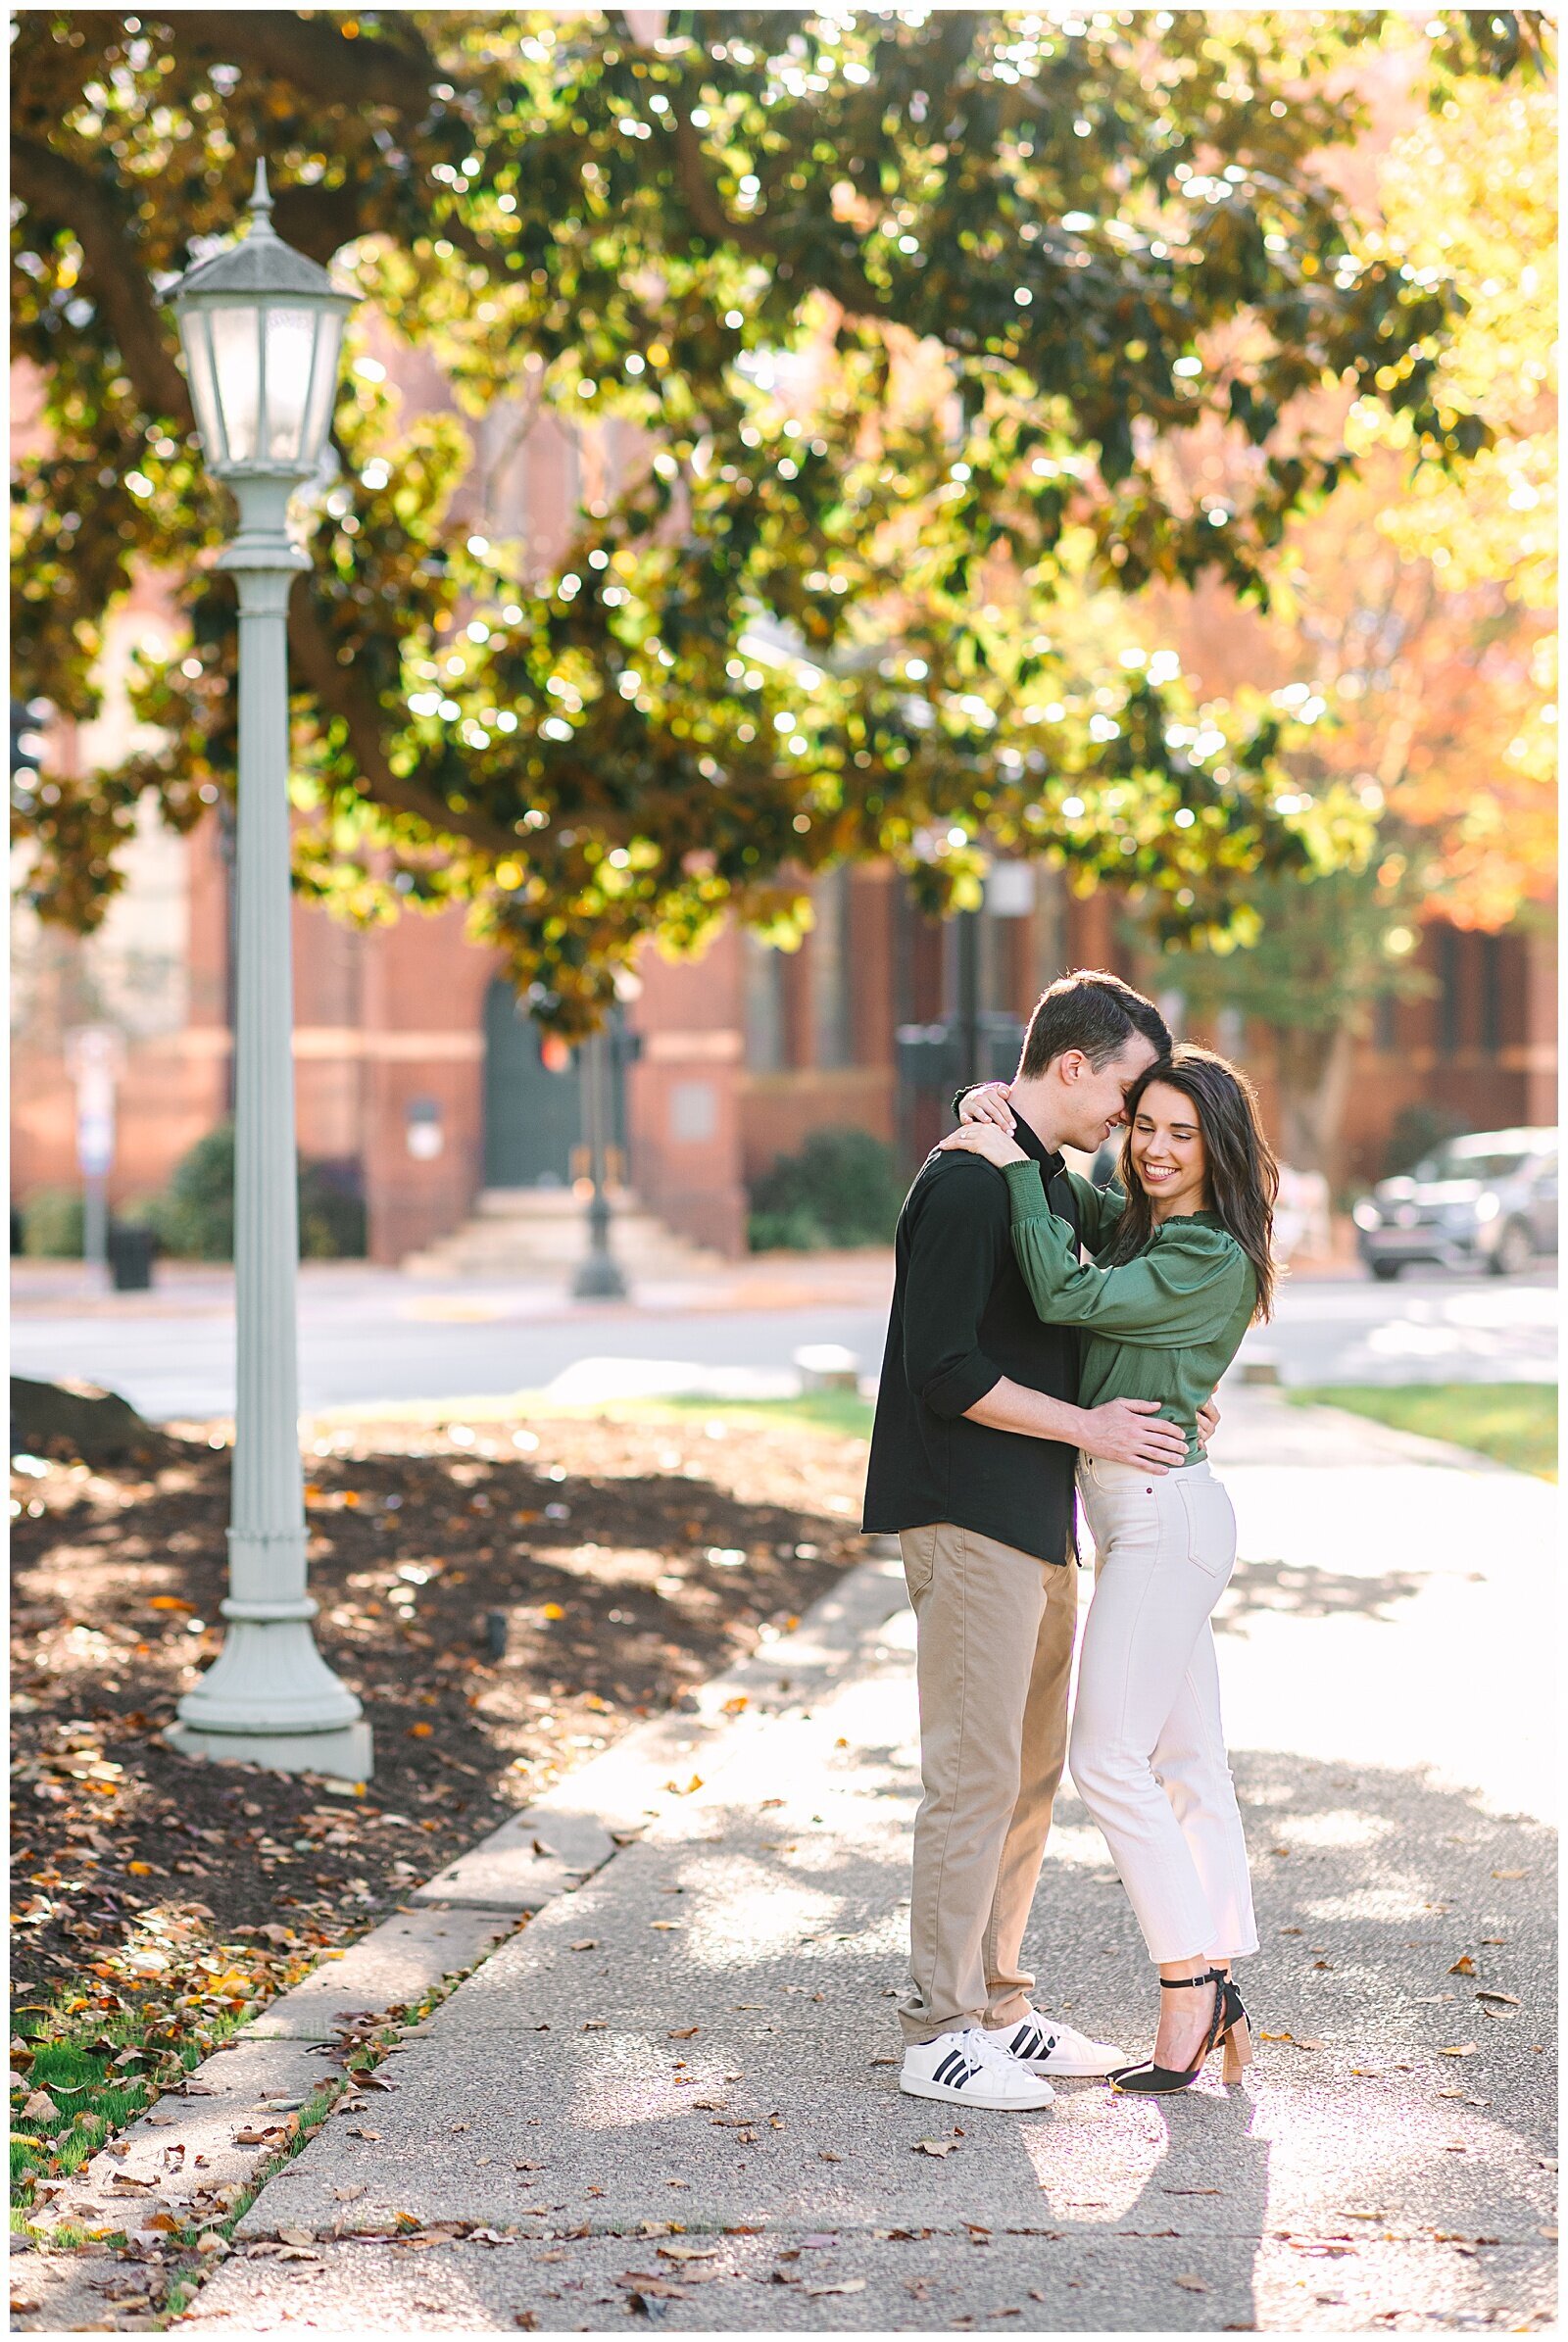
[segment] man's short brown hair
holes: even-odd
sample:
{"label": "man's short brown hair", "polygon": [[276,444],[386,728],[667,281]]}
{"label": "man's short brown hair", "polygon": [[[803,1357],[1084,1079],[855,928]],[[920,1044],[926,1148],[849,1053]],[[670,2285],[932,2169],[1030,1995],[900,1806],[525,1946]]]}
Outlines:
{"label": "man's short brown hair", "polygon": [[1173,1038],[1154,1003],[1115,975],[1103,970],[1075,970],[1058,978],[1042,994],[1029,1019],[1017,1078],[1038,1079],[1054,1058],[1073,1049],[1082,1052],[1097,1070],[1121,1052],[1136,1034],[1148,1040],[1161,1057],[1169,1052]]}

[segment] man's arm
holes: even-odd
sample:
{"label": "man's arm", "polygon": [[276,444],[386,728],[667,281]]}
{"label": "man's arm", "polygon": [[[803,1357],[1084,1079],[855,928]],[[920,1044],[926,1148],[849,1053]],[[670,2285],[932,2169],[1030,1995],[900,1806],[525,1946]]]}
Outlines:
{"label": "man's arm", "polygon": [[995,1281],[1010,1254],[1010,1220],[1004,1188],[997,1180],[940,1170],[926,1174],[913,1201],[904,1297],[904,1363],[909,1388],[937,1414],[956,1418],[971,1411],[1002,1378],[1001,1371],[980,1346],[979,1329]]}
{"label": "man's arm", "polygon": [[1157,1400],[1116,1400],[1086,1411],[1002,1377],[980,1400],[964,1411],[971,1420],[1017,1434],[1061,1441],[1102,1460],[1132,1464],[1159,1476],[1185,1462],[1186,1440],[1180,1429],[1156,1416]]}

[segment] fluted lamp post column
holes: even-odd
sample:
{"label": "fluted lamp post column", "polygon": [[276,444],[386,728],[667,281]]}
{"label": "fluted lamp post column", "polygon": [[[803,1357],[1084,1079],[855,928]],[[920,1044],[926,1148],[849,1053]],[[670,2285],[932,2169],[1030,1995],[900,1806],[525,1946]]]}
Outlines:
{"label": "fluted lamp post column", "polygon": [[331,419],[344,317],[353,304],[324,270],[276,237],[264,165],[258,164],[249,234],[232,248],[189,269],[172,294],[202,445],[212,471],[234,492],[240,529],[218,562],[235,574],[239,605],[239,744],[235,869],[236,997],[234,1041],[237,1387],[225,1641],[218,1660],[180,1703],[169,1739],[186,1754],[362,1781],[371,1774],[371,1734],[359,1701],[323,1661],[313,1636],[298,1427],[296,1295],[298,1230],[292,1049],[287,601],[294,574],[310,565],[284,525],[289,498],[317,469]]}

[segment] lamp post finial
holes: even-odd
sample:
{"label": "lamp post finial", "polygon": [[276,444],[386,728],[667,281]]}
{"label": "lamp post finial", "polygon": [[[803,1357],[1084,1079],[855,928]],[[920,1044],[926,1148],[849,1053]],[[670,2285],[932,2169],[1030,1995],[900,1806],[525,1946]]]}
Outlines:
{"label": "lamp post finial", "polygon": [[270,189],[265,159],[258,157],[253,191],[247,207],[252,219],[251,235],[275,235],[271,221],[272,200]]}

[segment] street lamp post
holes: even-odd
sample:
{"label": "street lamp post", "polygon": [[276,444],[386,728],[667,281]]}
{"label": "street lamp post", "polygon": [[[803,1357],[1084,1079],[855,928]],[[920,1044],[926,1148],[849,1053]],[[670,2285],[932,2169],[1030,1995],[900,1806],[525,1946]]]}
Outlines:
{"label": "street lamp post", "polygon": [[612,1114],[612,1044],[610,1034],[602,1028],[587,1038],[582,1049],[582,1085],[584,1136],[591,1189],[587,1216],[589,1250],[574,1274],[571,1291],[576,1297],[620,1298],[627,1293],[626,1280],[611,1247],[612,1209],[608,1192]]}
{"label": "street lamp post", "polygon": [[239,604],[239,745],[235,866],[236,994],[234,1047],[237,1392],[224,1648],[199,1684],[181,1699],[170,1741],[186,1754],[363,1781],[371,1773],[371,1733],[359,1702],[322,1660],[312,1632],[298,1423],[296,1332],[297,1181],[293,1088],[286,608],[293,575],[310,564],[285,528],[289,497],[316,472],[330,423],[344,317],[353,304],[322,269],[281,241],[272,228],[265,166],[258,164],[247,238],[187,271],[172,294],[203,449],[214,473],[234,491],[240,529],[218,562],[235,574]]}

